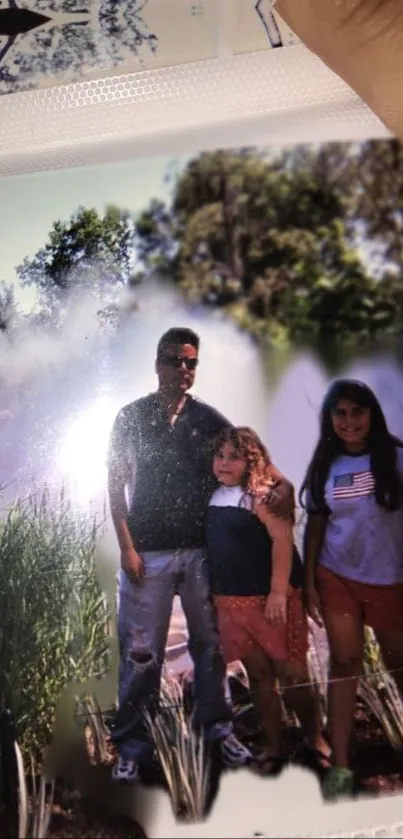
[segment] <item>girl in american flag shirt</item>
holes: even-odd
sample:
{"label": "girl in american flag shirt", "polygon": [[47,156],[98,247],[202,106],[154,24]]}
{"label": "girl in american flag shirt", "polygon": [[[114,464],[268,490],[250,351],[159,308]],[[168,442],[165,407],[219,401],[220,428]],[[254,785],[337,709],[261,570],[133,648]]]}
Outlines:
{"label": "girl in american flag shirt", "polygon": [[369,386],[354,380],[337,380],[330,388],[323,403],[320,422],[320,435],[301,490],[300,499],[308,514],[304,540],[304,584],[306,608],[310,617],[320,626],[324,625],[327,633],[330,656],[330,674],[328,690],[328,728],[333,763],[324,780],[323,791],[326,798],[331,799],[354,792],[355,785],[349,755],[355,708],[357,683],[362,668],[365,625],[375,631],[385,664],[394,674],[398,687],[403,695],[403,443],[389,431],[381,406]]}

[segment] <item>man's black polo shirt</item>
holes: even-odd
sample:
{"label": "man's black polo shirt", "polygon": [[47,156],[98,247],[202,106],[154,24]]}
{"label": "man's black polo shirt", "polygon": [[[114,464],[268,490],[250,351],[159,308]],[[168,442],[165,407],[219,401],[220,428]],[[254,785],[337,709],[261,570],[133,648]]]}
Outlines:
{"label": "man's black polo shirt", "polygon": [[230,423],[214,409],[199,400],[189,396],[173,428],[169,424],[166,414],[159,405],[157,395],[152,393],[122,408],[115,421],[110,442],[110,459],[129,464],[134,454],[134,490],[129,507],[128,524],[136,550],[140,552],[174,550],[205,546],[205,519],[208,501],[215,484],[211,468],[211,442],[216,434]]}

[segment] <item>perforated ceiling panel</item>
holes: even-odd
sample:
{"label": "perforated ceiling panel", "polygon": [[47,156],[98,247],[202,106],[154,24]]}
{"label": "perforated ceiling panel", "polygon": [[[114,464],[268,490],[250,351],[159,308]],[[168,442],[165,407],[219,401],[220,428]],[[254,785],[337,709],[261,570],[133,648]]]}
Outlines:
{"label": "perforated ceiling panel", "polygon": [[140,154],[164,154],[218,146],[346,139],[386,135],[386,129],[357,98],[355,94],[301,44],[294,46],[118,75],[88,80],[0,97],[0,174],[4,176],[49,169],[118,160]]}

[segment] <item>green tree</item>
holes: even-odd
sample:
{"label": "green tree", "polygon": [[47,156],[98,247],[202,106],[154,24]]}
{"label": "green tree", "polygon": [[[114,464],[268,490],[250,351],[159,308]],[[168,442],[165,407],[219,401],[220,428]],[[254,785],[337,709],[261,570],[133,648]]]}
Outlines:
{"label": "green tree", "polygon": [[[259,335],[305,341],[344,341],[353,335],[364,342],[381,334],[398,332],[403,312],[403,286],[401,280],[403,264],[403,149],[395,140],[380,143],[311,145],[275,152],[246,149],[199,154],[172,181],[172,197],[168,203],[155,199],[135,218],[115,207],[108,207],[103,216],[90,209],[80,208],[68,222],[55,222],[45,247],[17,269],[22,284],[35,284],[46,310],[55,318],[68,292],[77,288],[91,291],[101,303],[108,323],[117,287],[122,283],[133,284],[156,272],[178,283],[188,299],[226,309],[242,326]],[[378,271],[373,254],[380,256]]]}
{"label": "green tree", "polygon": [[379,282],[377,291],[388,307],[393,301],[395,326],[400,331],[403,315],[403,148],[400,141],[392,139],[368,141],[357,147],[353,166],[349,170],[351,215],[367,254],[371,260],[372,269]]}
{"label": "green tree", "polygon": [[403,145],[397,140],[393,139],[386,141],[370,141],[361,145],[357,160],[355,203],[354,211],[356,219],[363,224],[366,236],[375,246],[380,258],[381,272],[393,270],[400,273],[403,268]]}
{"label": "green tree", "polygon": [[67,221],[56,221],[53,225],[46,245],[38,251],[32,259],[27,259],[16,269],[22,285],[27,286],[35,285],[38,291],[40,300],[45,309],[55,316],[60,306],[68,293],[77,289],[91,292],[99,299],[109,302],[118,287],[130,281],[132,269],[134,238],[134,224],[131,214],[114,206],[108,206],[102,216],[96,210],[81,208]]}
{"label": "green tree", "polygon": [[[250,151],[206,153],[191,161],[177,181],[173,197],[170,223],[175,229],[178,246],[174,275],[189,298],[213,305],[229,307],[240,323],[259,334],[286,335],[293,339],[319,340],[345,337],[352,332],[363,339],[393,326],[395,316],[386,287],[375,282],[356,249],[357,233],[353,200],[356,177],[356,157],[352,146],[348,146],[344,154],[339,143],[317,149],[302,147],[275,157]],[[154,258],[159,245],[157,236],[152,242]]]}
{"label": "green tree", "polygon": [[309,300],[309,320],[315,327],[316,334],[320,342],[334,341],[341,337],[355,341],[370,339],[394,327],[396,323],[394,301],[377,280],[369,274],[357,252],[347,244],[344,225],[336,221],[328,230],[325,238],[321,243],[321,257],[317,273],[311,281]]}
{"label": "green tree", "polygon": [[10,329],[15,322],[18,316],[18,312],[15,297],[14,288],[4,283],[0,283],[0,333],[8,333]]}
{"label": "green tree", "polygon": [[135,222],[135,233],[136,257],[142,268],[138,275],[138,279],[156,271],[162,274],[167,273],[171,275],[174,270],[178,246],[178,232],[174,215],[164,202],[153,198],[148,207],[140,213]]}

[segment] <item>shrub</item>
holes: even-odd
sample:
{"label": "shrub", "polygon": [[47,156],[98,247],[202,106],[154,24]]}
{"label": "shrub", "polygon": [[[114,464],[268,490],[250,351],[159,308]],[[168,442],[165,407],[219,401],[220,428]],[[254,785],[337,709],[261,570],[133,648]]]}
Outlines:
{"label": "shrub", "polygon": [[71,680],[83,681],[94,675],[103,675],[109,667],[109,619],[106,601],[97,584],[94,565],[94,546],[98,531],[97,521],[74,511],[63,492],[54,499],[46,490],[38,502],[34,497],[17,501],[0,521],[0,703],[2,708],[10,708],[15,719],[22,756],[27,767],[32,759],[37,767],[41,764],[44,750],[51,740],[56,708],[62,690]]}

